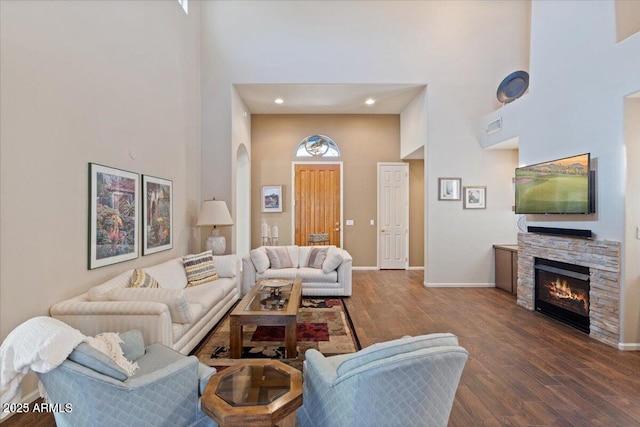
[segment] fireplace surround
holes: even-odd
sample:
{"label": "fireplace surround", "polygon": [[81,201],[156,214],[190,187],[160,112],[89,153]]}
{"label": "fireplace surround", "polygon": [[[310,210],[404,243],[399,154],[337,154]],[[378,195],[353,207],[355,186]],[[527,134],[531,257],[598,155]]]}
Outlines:
{"label": "fireplace surround", "polygon": [[589,267],[555,261],[536,257],[534,262],[535,278],[535,310],[554,318],[586,333],[590,333],[589,304],[590,282]]}
{"label": "fireplace surround", "polygon": [[589,268],[589,336],[610,346],[617,347],[619,342],[620,256],[620,243],[612,241],[583,239],[563,236],[545,235],[533,233],[519,233],[518,238],[518,267],[517,304],[530,310],[535,310],[535,258],[542,258],[563,263],[573,264]]}

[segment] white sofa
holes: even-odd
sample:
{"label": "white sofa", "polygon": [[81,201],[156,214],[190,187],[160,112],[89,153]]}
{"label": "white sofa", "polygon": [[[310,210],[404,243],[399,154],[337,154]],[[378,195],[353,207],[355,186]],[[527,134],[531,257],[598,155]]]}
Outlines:
{"label": "white sofa", "polygon": [[[253,250],[242,258],[242,293],[246,294],[259,279],[268,278],[280,278],[289,279],[302,278],[302,294],[309,296],[350,296],[352,292],[352,256],[345,250],[332,246],[302,246],[292,245],[290,246],[262,246]],[[292,263],[292,267],[282,268],[275,268],[268,256],[267,251],[275,248],[286,248]],[[327,248],[328,252],[322,269],[307,267],[310,253],[315,248]]]}
{"label": "white sofa", "polygon": [[102,284],[93,287],[86,292],[73,298],[57,303],[50,308],[50,315],[78,329],[86,335],[93,336],[104,331],[121,332],[137,329],[143,332],[145,346],[158,342],[184,354],[188,354],[237,301],[239,294],[237,273],[238,261],[235,255],[213,256],[214,263],[219,279],[196,286],[186,288],[187,278],[181,257],[142,269],[147,274],[155,279],[159,284],[159,288],[129,288],[133,270],[126,271]]}

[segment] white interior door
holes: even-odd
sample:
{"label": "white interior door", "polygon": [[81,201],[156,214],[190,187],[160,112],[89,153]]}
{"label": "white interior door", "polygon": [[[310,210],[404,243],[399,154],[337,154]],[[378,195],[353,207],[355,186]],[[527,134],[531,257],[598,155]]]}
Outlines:
{"label": "white interior door", "polygon": [[378,163],[378,230],[379,234],[378,245],[379,269],[408,269],[408,179],[409,165],[405,163]]}

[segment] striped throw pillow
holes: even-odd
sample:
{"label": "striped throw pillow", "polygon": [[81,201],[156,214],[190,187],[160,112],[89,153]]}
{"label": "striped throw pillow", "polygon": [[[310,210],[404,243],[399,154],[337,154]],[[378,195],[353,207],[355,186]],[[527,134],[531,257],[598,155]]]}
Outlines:
{"label": "striped throw pillow", "polygon": [[321,269],[326,258],[328,250],[328,248],[312,248],[309,254],[309,257],[307,263],[307,267]]}
{"label": "striped throw pillow", "polygon": [[286,247],[275,247],[277,248],[265,247],[270,263],[270,268],[274,269],[293,268],[293,263]]}
{"label": "striped throw pillow", "polygon": [[159,286],[158,282],[151,276],[142,270],[140,269],[135,269],[132,274],[130,285],[131,288],[158,288]]}
{"label": "striped throw pillow", "polygon": [[203,284],[204,283],[218,279],[218,275],[215,268],[213,257],[211,251],[207,251],[199,254],[189,255],[183,257],[183,263],[187,277],[187,287],[191,287]]}

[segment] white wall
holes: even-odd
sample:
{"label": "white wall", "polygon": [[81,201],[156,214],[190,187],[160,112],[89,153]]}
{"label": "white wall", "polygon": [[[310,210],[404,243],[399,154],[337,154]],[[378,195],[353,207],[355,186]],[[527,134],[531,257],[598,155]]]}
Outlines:
{"label": "white wall", "polygon": [[[194,226],[200,198],[199,4],[194,2],[187,17],[177,1],[119,1],[0,1],[0,70],[1,174],[0,339],[4,339],[11,330],[28,318],[48,314],[49,307],[60,300],[76,295],[122,271],[152,264],[187,253],[196,245],[197,230]],[[174,245],[172,250],[93,270],[87,270],[88,188],[88,162],[92,162],[173,180]]]}
{"label": "white wall", "polygon": [[428,102],[427,89],[425,86],[401,113],[400,117],[401,135],[401,150],[400,157],[403,159],[411,158],[412,159],[424,159],[424,148],[427,143],[428,135],[428,131],[427,127],[428,121]]}
{"label": "white wall", "polygon": [[[590,152],[595,161],[597,172],[597,213],[592,215],[549,216],[527,215],[527,223],[542,226],[591,229],[597,238],[622,242],[623,248],[630,247],[625,240],[625,193],[628,193],[625,167],[634,168],[637,161],[626,156],[624,133],[624,96],[640,89],[640,33],[616,44],[616,27],[614,2],[596,1],[535,1],[532,8],[531,63],[531,81],[526,108],[521,109],[520,164],[529,164],[586,152]],[[638,302],[627,289],[621,289],[621,338],[624,343],[640,343],[640,333],[637,322]],[[624,278],[629,271],[623,264],[622,282],[626,288],[634,278]]]}
{"label": "white wall", "polygon": [[640,38],[636,37],[616,45],[614,2],[598,2],[560,1],[556,2],[534,2],[532,10],[531,61],[531,81],[527,109],[522,111],[520,141],[520,164],[530,164],[587,152],[595,159],[597,170],[597,215],[549,216],[527,216],[528,224],[556,227],[592,229],[598,238],[622,241],[624,226],[625,163],[623,129],[623,97],[640,87]]}
{"label": "white wall", "polygon": [[[498,83],[511,71],[528,68],[529,3],[484,1],[425,2],[360,1],[355,2],[218,1],[203,3],[203,81],[203,192],[224,192],[231,175],[230,112],[230,89],[233,83],[421,83],[429,85],[428,148],[425,152],[428,193],[427,236],[430,249],[425,281],[435,283],[493,283],[491,244],[516,242],[510,201],[501,193],[508,187],[515,162],[512,155],[504,152],[483,152],[478,144],[477,125],[481,116],[496,107],[495,93]],[[464,184],[487,185],[488,191],[487,209],[482,211],[463,211],[461,202],[438,202],[434,191],[438,176],[461,176]],[[291,141],[292,150],[298,141]],[[458,267],[465,259],[465,268]]]}
{"label": "white wall", "polygon": [[232,87],[232,114],[231,118],[232,132],[232,153],[234,153],[232,161],[232,192],[234,201],[231,213],[235,219],[234,234],[232,252],[241,257],[251,249],[251,168],[250,160],[251,152],[251,114],[236,89]]}
{"label": "white wall", "polygon": [[622,297],[621,311],[623,328],[622,333],[622,343],[634,343],[635,350],[640,350],[640,240],[636,232],[640,226],[640,192],[637,188],[640,184],[640,170],[637,166],[640,162],[640,97],[625,99],[625,136],[627,165],[626,170],[626,191],[624,257],[623,256],[625,278],[624,287],[621,293]]}

